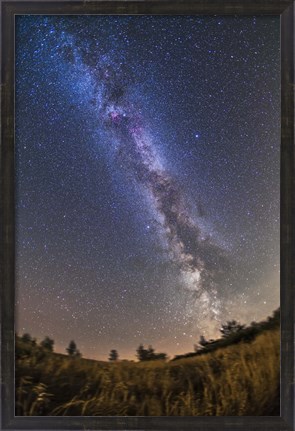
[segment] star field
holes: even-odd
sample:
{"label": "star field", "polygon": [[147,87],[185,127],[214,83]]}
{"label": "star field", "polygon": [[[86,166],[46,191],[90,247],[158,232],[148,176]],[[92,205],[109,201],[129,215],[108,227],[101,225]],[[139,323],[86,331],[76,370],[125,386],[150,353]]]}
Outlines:
{"label": "star field", "polygon": [[40,340],[46,335],[54,338],[56,350],[63,352],[72,338],[85,357],[106,359],[111,348],[117,349],[121,358],[133,358],[139,343],[152,344],[155,349],[173,355],[191,350],[201,334],[211,338],[218,336],[218,327],[227,320],[236,319],[244,323],[265,318],[279,305],[279,191],[280,113],[279,18],[269,17],[49,16],[16,16],[16,27],[16,320],[18,333],[29,332]]}

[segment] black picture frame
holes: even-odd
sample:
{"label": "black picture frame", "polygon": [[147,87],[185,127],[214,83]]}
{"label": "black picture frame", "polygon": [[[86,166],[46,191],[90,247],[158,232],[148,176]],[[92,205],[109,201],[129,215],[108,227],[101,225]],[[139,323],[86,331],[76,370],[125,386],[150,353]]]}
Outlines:
{"label": "black picture frame", "polygon": [[[294,249],[295,239],[294,160],[294,4],[292,0],[176,0],[150,0],[56,1],[21,1],[5,0],[1,2],[2,61],[1,82],[2,96],[1,159],[1,334],[1,369],[2,377],[1,400],[1,429],[50,429],[143,430],[222,430],[226,431],[249,430],[285,431],[294,429],[294,291],[295,256]],[[281,25],[281,207],[280,213],[281,221],[281,276],[280,280],[281,324],[281,416],[263,417],[68,417],[14,417],[14,270],[15,248],[14,211],[15,201],[14,182],[14,16],[23,14],[78,14],[111,14],[128,15],[132,14],[171,15],[280,15]]]}

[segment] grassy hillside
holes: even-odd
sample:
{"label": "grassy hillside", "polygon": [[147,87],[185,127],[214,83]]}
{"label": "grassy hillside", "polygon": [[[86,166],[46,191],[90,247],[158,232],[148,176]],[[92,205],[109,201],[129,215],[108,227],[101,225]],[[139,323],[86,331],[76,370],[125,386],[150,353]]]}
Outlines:
{"label": "grassy hillside", "polygon": [[[16,366],[16,415],[105,415],[156,416],[279,415],[280,349],[280,341],[279,328],[264,331],[250,342],[232,345],[198,356],[180,359],[174,362],[154,361],[133,363],[129,362],[112,363],[93,361],[81,358],[72,358],[52,353],[44,353],[35,346],[27,355],[17,355]],[[19,351],[25,346],[17,345]]]}

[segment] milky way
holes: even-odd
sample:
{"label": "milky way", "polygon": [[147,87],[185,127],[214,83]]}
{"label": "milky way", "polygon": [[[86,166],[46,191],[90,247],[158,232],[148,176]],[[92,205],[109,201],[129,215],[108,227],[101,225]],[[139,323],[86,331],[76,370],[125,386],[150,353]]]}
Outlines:
{"label": "milky way", "polygon": [[[278,45],[268,43],[269,28],[279,29],[274,19],[202,18],[116,17],[19,17],[19,24],[19,50],[17,54],[17,138],[19,167],[18,182],[18,241],[19,327],[32,332],[26,311],[32,307],[27,300],[32,296],[40,301],[45,290],[62,330],[56,335],[54,324],[37,303],[32,315],[40,324],[40,336],[48,334],[56,338],[58,347],[65,343],[72,325],[77,325],[77,344],[90,355],[106,356],[105,351],[91,352],[93,341],[98,339],[104,350],[115,346],[129,357],[137,342],[148,342],[174,353],[188,349],[199,335],[216,336],[221,323],[228,318],[256,319],[276,307],[278,295],[277,277],[278,271],[278,189],[275,181],[279,174],[279,83],[278,76],[279,64]],[[271,299],[267,309],[261,310],[270,293]],[[270,60],[276,73],[271,75],[269,67]],[[131,325],[125,324],[127,315]]]}
{"label": "milky way", "polygon": [[[209,289],[208,280],[204,277],[214,270],[210,265],[212,257],[216,259],[220,254],[220,250],[210,242],[210,238],[204,238],[200,228],[195,224],[187,212],[180,192],[177,185],[165,170],[161,169],[160,164],[153,150],[152,143],[144,134],[144,128],[138,121],[139,119],[129,114],[120,113],[120,106],[111,105],[109,115],[120,138],[120,144],[119,148],[120,158],[139,182],[149,191],[153,205],[156,209],[167,239],[169,255],[178,266],[183,276],[184,287],[199,293],[203,287],[205,295]],[[210,307],[211,311],[216,311]]]}
{"label": "milky way", "polygon": [[[218,319],[220,300],[218,293],[218,276],[220,271],[225,271],[226,267],[225,253],[212,240],[192,218],[188,212],[180,190],[175,180],[165,171],[153,145],[153,141],[145,132],[144,117],[139,113],[140,109],[128,97],[128,85],[124,84],[124,79],[119,68],[115,69],[115,61],[107,56],[96,59],[94,67],[88,60],[88,56],[86,52],[80,54],[75,43],[70,37],[71,45],[65,43],[62,49],[73,64],[83,64],[91,76],[94,93],[94,106],[103,126],[111,133],[110,140],[116,147],[116,155],[119,160],[121,167],[147,191],[150,198],[151,204],[156,211],[157,218],[162,228],[167,245],[168,257],[178,266],[180,273],[180,283],[182,288],[192,291],[190,308],[193,304],[194,313],[202,312],[202,327],[215,329],[218,325]],[[183,310],[186,315],[188,310]],[[95,51],[91,58],[95,57]]]}

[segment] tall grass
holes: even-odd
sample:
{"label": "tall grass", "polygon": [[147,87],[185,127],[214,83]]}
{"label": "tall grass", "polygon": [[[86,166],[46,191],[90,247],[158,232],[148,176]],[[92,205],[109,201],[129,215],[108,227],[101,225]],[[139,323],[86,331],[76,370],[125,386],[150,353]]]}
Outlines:
{"label": "tall grass", "polygon": [[144,362],[136,363],[130,362],[110,363],[91,361],[85,359],[71,358],[49,353],[41,359],[33,355],[26,358],[18,359],[16,365],[16,415],[31,415],[126,416],[160,416],[279,415],[280,349],[279,330],[269,330],[261,334],[252,342],[229,346],[208,354],[167,363],[163,361]]}

